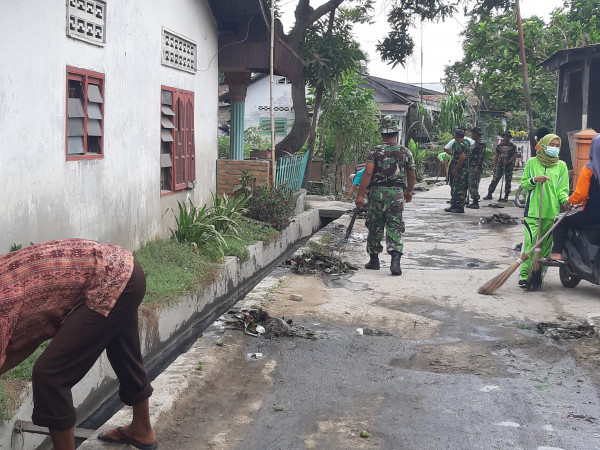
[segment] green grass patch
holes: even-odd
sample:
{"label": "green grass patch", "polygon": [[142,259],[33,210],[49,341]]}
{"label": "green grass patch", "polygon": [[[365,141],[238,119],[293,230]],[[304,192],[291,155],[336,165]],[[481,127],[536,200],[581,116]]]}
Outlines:
{"label": "green grass patch", "polygon": [[33,365],[40,355],[46,348],[50,341],[46,341],[33,353],[24,361],[7,372],[0,376],[0,424],[6,420],[10,419],[13,413],[19,405],[18,396],[11,388],[11,381],[19,381],[26,382],[31,381]]}
{"label": "green grass patch", "polygon": [[[195,248],[193,244],[179,243],[173,239],[159,239],[148,243],[134,253],[145,271],[147,280],[147,289],[144,304],[151,304],[196,292],[214,281],[222,264],[222,258],[218,249],[210,242],[206,242]],[[276,230],[264,223],[241,217],[237,236],[229,235],[225,236],[226,243],[225,256],[235,256],[244,262],[249,256],[247,246],[260,241],[270,242],[279,234]]]}
{"label": "green grass patch", "polygon": [[17,401],[15,393],[9,388],[8,383],[4,379],[0,379],[0,424],[12,417],[13,412],[17,407]]}

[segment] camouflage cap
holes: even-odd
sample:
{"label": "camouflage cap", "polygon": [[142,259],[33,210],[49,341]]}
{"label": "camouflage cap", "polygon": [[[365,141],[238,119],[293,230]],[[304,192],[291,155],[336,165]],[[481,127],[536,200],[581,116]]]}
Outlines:
{"label": "camouflage cap", "polygon": [[397,121],[394,117],[390,115],[386,115],[381,119],[380,126],[378,132],[383,134],[392,133],[398,133],[400,130],[400,128]]}

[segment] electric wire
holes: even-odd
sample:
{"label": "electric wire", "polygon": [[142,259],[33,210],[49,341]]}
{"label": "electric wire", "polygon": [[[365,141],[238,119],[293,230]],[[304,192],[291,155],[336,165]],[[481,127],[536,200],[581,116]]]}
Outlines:
{"label": "electric wire", "polygon": [[214,60],[222,50],[232,45],[234,45],[239,44],[244,42],[248,39],[249,33],[250,24],[253,19],[256,16],[253,16],[248,20],[246,36],[241,41],[233,42],[227,44],[220,48],[211,59],[206,69],[196,69],[197,72],[204,72],[208,71],[211,65]]}

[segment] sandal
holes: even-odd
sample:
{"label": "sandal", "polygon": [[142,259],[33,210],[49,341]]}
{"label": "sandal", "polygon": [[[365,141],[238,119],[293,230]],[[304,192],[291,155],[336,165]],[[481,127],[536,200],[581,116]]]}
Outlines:
{"label": "sandal", "polygon": [[[125,443],[130,445],[138,449],[143,450],[154,450],[158,448],[158,443],[156,440],[150,444],[144,444],[139,442],[131,437],[125,435],[122,431],[122,427],[117,427],[117,428],[104,432],[103,432],[98,435],[98,439],[105,442],[116,443]],[[114,439],[107,437],[112,433],[117,439]]]}

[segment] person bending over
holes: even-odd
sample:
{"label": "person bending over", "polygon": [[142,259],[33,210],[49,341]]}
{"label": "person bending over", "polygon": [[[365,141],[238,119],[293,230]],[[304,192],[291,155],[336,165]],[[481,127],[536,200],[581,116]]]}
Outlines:
{"label": "person bending over", "polygon": [[141,353],[138,331],[138,308],[145,294],[146,284],[145,275],[139,263],[130,252],[120,247],[81,239],[65,239],[42,243],[0,256],[0,375],[20,363],[36,350],[42,342],[52,339],[33,367],[32,383],[34,407],[32,417],[33,424],[48,427],[55,450],[75,450],[74,431],[76,416],[70,389],[81,380],[105,350],[120,383],[119,395],[123,402],[133,407],[133,420],[129,425],[98,435],[101,440],[127,443],[141,449],[150,450],[159,447],[149,419],[149,399],[153,390],[146,373]]}

